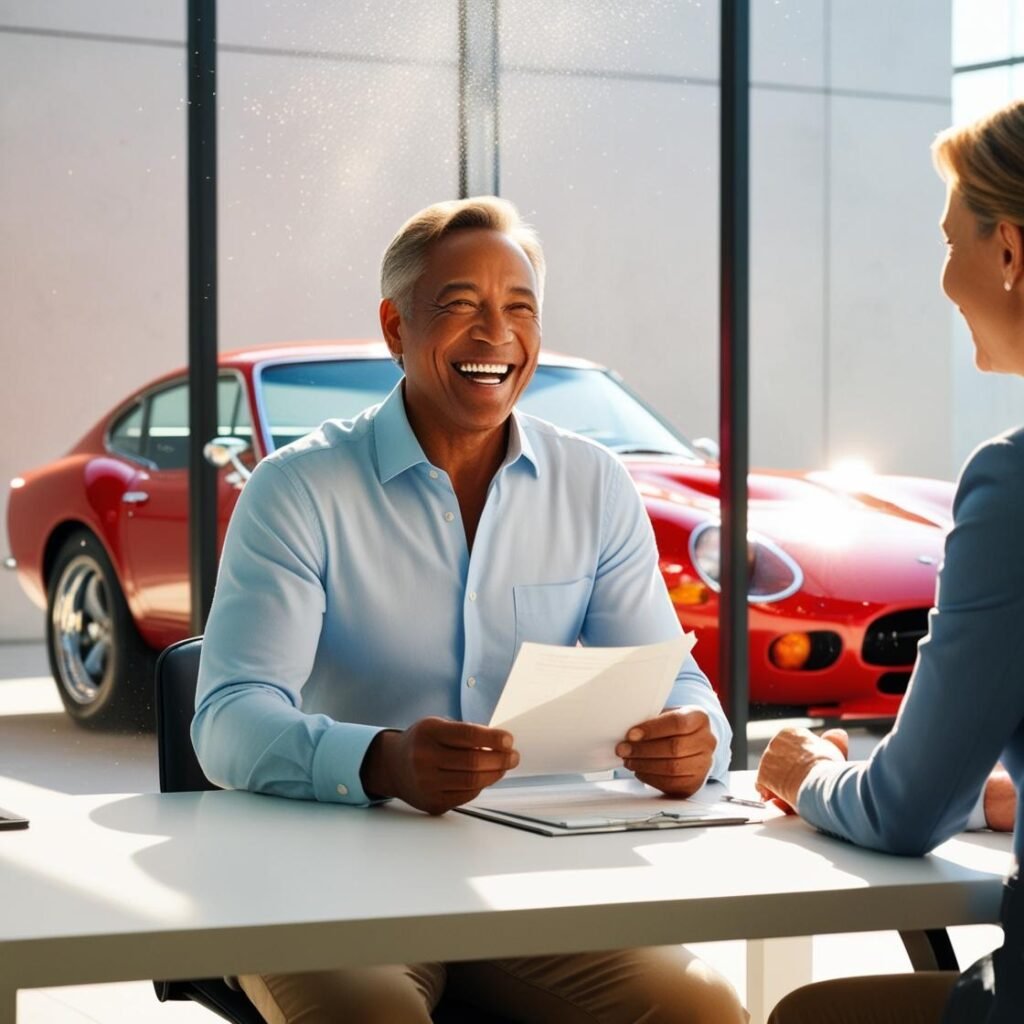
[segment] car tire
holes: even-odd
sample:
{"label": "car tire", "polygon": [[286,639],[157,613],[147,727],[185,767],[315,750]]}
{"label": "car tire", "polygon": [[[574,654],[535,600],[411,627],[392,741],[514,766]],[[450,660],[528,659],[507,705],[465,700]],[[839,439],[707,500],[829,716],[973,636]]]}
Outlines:
{"label": "car tire", "polygon": [[60,548],[48,580],[47,643],[50,666],[61,699],[72,720],[83,726],[132,731],[153,728],[153,674],[156,654],[140,637],[107,552],[92,533],[83,529],[70,534]]}

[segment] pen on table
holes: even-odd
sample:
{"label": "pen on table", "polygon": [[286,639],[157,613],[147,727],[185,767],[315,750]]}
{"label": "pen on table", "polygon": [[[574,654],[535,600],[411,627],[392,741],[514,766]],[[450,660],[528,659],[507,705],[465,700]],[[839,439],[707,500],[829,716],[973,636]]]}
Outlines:
{"label": "pen on table", "polygon": [[722,797],[723,801],[729,802],[744,806],[761,809],[765,809],[767,805],[763,801],[738,797],[731,794],[727,794]]}

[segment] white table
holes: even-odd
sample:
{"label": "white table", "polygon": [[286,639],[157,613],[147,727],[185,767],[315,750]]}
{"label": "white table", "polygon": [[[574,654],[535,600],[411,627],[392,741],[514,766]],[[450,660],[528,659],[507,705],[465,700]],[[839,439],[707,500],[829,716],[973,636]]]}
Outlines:
{"label": "white table", "polygon": [[[366,810],[233,793],[63,796],[38,789],[32,799],[18,798],[18,809],[33,819],[28,831],[0,833],[0,1024],[14,1024],[16,989],[132,979],[205,977],[256,971],[317,970],[334,966],[540,954],[691,941],[780,938],[842,931],[925,928],[996,921],[1002,876],[1010,861],[1010,837],[984,833],[951,840],[926,859],[905,859],[867,852],[818,834],[797,819],[778,819],[752,826],[547,838],[459,815],[430,818],[397,803]],[[762,984],[780,973],[767,959],[775,943],[750,943],[748,997],[756,1020],[776,994]],[[797,975],[809,968],[809,944],[790,943],[783,952],[799,961]],[[750,785],[749,772],[733,784]]]}

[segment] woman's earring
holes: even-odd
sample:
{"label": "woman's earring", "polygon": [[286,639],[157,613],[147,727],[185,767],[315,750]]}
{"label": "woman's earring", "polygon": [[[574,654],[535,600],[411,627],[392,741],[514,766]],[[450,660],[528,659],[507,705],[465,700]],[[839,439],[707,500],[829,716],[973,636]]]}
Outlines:
{"label": "woman's earring", "polygon": [[1004,282],[1004,290],[1008,292],[1012,290],[1012,283],[1008,280]]}

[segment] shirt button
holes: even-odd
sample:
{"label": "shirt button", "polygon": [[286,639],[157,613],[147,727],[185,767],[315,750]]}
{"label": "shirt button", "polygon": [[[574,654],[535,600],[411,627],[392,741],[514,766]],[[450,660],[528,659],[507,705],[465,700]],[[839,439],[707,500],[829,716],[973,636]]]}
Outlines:
{"label": "shirt button", "polygon": [[467,686],[471,688],[475,687],[476,683],[476,680],[475,676],[470,676],[467,680]]}
{"label": "shirt button", "polygon": [[429,472],[429,477],[434,480],[438,479],[439,473],[435,470],[431,469]]}
{"label": "shirt button", "polygon": [[453,521],[454,517],[453,513],[449,511],[444,513],[444,520],[449,523]]}
{"label": "shirt button", "polygon": [[475,602],[477,599],[477,594],[475,591],[471,591],[468,596],[471,602]]}
{"label": "shirt button", "polygon": [[337,784],[337,793],[342,796],[346,796],[349,794],[349,790],[347,786],[343,784]]}

